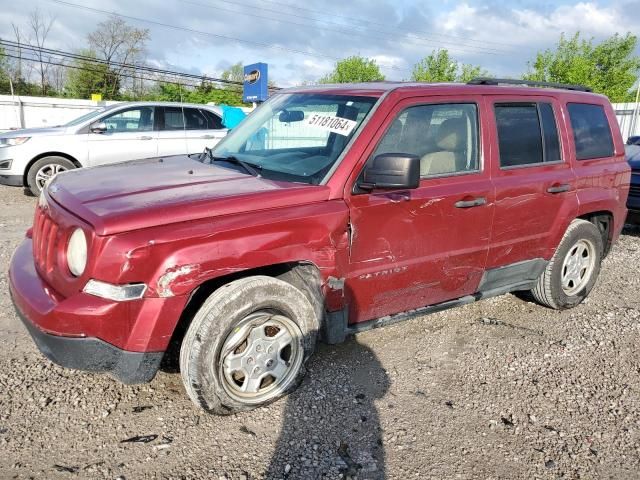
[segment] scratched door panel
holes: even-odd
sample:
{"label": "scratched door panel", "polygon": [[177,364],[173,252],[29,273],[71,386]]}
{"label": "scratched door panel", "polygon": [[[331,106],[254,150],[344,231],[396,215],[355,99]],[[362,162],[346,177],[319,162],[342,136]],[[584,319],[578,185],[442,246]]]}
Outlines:
{"label": "scratched door panel", "polygon": [[[350,306],[349,322],[359,322],[442,302],[475,292],[484,271],[491,229],[493,205],[493,189],[488,169],[482,166],[482,149],[487,142],[481,127],[477,144],[479,171],[430,176],[423,178],[418,189],[403,191],[376,191],[364,194],[348,195],[346,199],[350,209],[352,233],[350,253],[350,271],[347,277],[346,292]],[[452,103],[477,104],[480,117],[484,108],[480,98],[471,96],[463,98],[415,98],[399,102],[385,122],[386,132],[392,132],[398,119],[408,110],[414,107]],[[364,153],[369,158],[387,141],[382,133],[374,139],[375,145]],[[461,207],[459,202],[468,202],[482,199],[481,204],[473,207]],[[403,149],[405,144],[389,147]]]}

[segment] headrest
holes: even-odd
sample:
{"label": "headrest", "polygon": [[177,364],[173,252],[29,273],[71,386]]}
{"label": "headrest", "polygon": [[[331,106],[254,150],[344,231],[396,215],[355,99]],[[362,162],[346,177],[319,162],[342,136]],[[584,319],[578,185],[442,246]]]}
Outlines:
{"label": "headrest", "polygon": [[441,150],[454,152],[462,149],[465,142],[467,141],[466,136],[466,122],[464,118],[453,118],[443,121],[438,130],[436,136],[436,145]]}

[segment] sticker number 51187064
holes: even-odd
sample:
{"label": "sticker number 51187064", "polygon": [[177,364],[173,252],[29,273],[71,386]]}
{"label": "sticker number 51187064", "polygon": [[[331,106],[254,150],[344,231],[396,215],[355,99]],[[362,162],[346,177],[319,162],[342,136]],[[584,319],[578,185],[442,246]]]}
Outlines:
{"label": "sticker number 51187064", "polygon": [[312,114],[306,124],[312,127],[319,128],[345,136],[348,136],[356,125],[356,121],[331,115]]}

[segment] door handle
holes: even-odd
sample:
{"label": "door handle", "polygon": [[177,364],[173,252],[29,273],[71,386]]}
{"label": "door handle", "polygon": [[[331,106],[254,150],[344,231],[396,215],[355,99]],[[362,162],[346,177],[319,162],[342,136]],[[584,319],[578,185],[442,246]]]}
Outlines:
{"label": "door handle", "polygon": [[203,139],[210,139],[217,138],[213,135],[204,135],[199,138]]}
{"label": "door handle", "polygon": [[152,140],[152,137],[150,136],[141,136],[137,138],[140,140]]}
{"label": "door handle", "polygon": [[468,200],[462,200],[458,201],[454,204],[456,208],[470,208],[478,206],[481,206],[486,204],[486,198],[482,197],[479,197],[474,199]]}
{"label": "door handle", "polygon": [[547,188],[547,192],[552,194],[556,194],[566,192],[570,190],[570,185],[568,184],[556,184],[558,185],[553,185]]}

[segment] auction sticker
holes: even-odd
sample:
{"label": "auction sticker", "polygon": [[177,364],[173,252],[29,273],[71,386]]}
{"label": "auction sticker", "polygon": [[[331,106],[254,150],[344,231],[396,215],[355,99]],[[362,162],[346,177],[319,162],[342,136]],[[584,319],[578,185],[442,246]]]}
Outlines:
{"label": "auction sticker", "polygon": [[348,136],[356,126],[357,122],[352,120],[339,117],[332,115],[312,114],[308,120],[307,125],[312,127],[319,128],[345,136]]}

